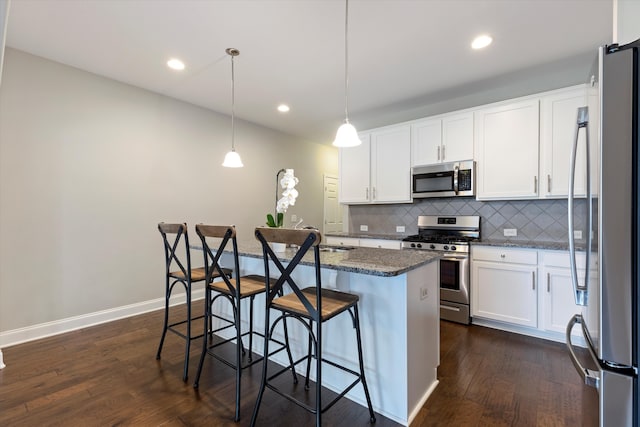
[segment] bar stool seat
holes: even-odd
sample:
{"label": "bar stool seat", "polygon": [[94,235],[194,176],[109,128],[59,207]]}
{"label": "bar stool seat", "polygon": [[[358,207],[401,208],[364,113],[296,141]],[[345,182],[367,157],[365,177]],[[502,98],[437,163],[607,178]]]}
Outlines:
{"label": "bar stool seat", "polygon": [[[357,295],[326,289],[321,289],[322,306],[321,309],[321,322],[328,320],[337,315],[348,310],[356,304],[360,299]],[[304,318],[312,319],[304,305],[294,292],[279,298],[275,299],[272,304],[272,308],[294,313]],[[316,294],[316,287],[308,287],[300,290],[308,299],[313,309],[317,310],[317,305],[315,300]]]}

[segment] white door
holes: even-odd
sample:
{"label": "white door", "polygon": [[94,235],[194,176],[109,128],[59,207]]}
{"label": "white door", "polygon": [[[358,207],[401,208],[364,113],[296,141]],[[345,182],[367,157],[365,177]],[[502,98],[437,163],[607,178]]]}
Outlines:
{"label": "white door", "polygon": [[323,178],[324,192],[324,224],[323,233],[336,232],[342,231],[343,222],[342,221],[342,206],[339,202],[338,191],[339,188],[337,176],[324,174]]}

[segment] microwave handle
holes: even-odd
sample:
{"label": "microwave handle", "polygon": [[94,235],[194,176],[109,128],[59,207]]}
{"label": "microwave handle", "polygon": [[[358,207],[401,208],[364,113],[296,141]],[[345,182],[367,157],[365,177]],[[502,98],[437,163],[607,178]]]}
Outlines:
{"label": "microwave handle", "polygon": [[458,177],[459,167],[457,166],[454,167],[453,180],[453,188],[455,195],[458,195],[459,190]]}

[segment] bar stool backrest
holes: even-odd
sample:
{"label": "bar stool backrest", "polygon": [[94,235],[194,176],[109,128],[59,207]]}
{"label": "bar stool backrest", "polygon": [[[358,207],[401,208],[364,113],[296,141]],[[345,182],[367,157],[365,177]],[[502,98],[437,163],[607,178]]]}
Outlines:
{"label": "bar stool backrest", "polygon": [[[254,230],[256,238],[262,245],[265,268],[265,276],[270,278],[269,266],[271,261],[281,275],[271,289],[266,282],[266,289],[267,295],[266,299],[267,307],[270,307],[273,301],[282,291],[283,285],[287,283],[307,311],[309,317],[315,321],[320,321],[320,313],[322,313],[321,300],[321,282],[319,245],[322,239],[320,231],[305,229],[301,230],[264,227],[258,227]],[[316,303],[315,308],[296,282],[291,275],[310,248],[313,252],[315,271]],[[268,244],[274,242],[297,246],[297,251],[286,267],[282,263],[278,256]]]}
{"label": "bar stool backrest", "polygon": [[[166,273],[168,277],[171,272],[177,272],[174,267],[174,263],[178,267],[181,272],[184,279],[189,278],[191,270],[191,262],[190,257],[189,242],[186,223],[177,223],[173,224],[167,223],[159,223],[158,228],[164,240],[165,260]],[[185,247],[186,253],[186,264],[185,266],[178,256],[178,250],[182,240]]]}
{"label": "bar stool backrest", "polygon": [[[239,280],[236,278],[237,288],[232,284],[227,274],[223,271],[223,267],[220,264],[220,259],[230,240],[232,244],[235,276],[239,276],[239,266],[237,245],[236,232],[235,226],[224,226],[196,224],[196,231],[202,242],[206,275],[206,284],[211,283],[215,277],[221,277],[225,282],[232,295],[240,296]],[[207,238],[214,238],[221,239],[216,249],[212,248]]]}

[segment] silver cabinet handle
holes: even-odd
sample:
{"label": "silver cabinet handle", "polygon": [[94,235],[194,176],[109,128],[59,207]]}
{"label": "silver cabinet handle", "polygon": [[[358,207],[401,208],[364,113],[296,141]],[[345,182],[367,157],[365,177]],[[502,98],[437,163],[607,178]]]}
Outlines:
{"label": "silver cabinet handle", "polygon": [[442,159],[444,162],[445,158],[445,147],[443,144],[442,149]]}
{"label": "silver cabinet handle", "polygon": [[366,191],[366,200],[369,200],[369,189],[367,186]]}
{"label": "silver cabinet handle", "polygon": [[547,192],[550,193],[551,193],[551,177],[548,173],[547,178]]}
{"label": "silver cabinet handle", "polygon": [[[577,109],[577,117],[575,138],[570,157],[569,192],[568,197],[568,226],[571,275],[572,282],[575,294],[575,301],[577,305],[586,306],[588,299],[588,294],[590,259],[592,240],[591,233],[593,222],[591,183],[590,164],[589,133],[589,129],[588,124],[589,120],[588,107],[582,107]],[[574,228],[574,202],[576,162],[579,134],[581,128],[585,128],[586,138],[586,163],[587,177],[586,188],[587,194],[588,226],[587,230],[585,278],[583,286],[578,281],[576,262],[575,237],[573,232]]]}
{"label": "silver cabinet handle", "polygon": [[372,196],[373,194],[372,200],[375,200],[376,198],[376,189],[374,186],[372,190]]}
{"label": "silver cabinet handle", "polygon": [[536,286],[535,285],[535,271],[532,271],[532,290],[535,290]]}
{"label": "silver cabinet handle", "polygon": [[438,146],[437,149],[437,159],[438,161],[442,160],[440,158],[440,146]]}
{"label": "silver cabinet handle", "polygon": [[547,292],[550,293],[550,273],[547,273]]}
{"label": "silver cabinet handle", "polygon": [[537,180],[538,180],[536,175],[535,177],[534,175],[534,194],[537,193],[538,189],[537,188],[538,185]]}
{"label": "silver cabinet handle", "polygon": [[500,256],[503,260],[506,256],[505,254],[501,254]]}

